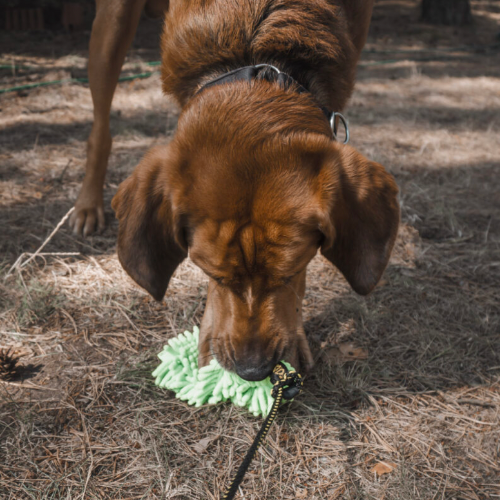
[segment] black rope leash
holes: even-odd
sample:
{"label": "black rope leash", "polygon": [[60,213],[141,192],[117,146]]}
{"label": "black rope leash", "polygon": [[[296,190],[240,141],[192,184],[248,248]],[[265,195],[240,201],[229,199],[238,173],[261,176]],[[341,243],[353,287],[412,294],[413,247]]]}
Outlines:
{"label": "black rope leash", "polygon": [[270,380],[273,385],[271,392],[274,400],[271,410],[262,425],[252,444],[238,470],[225,491],[221,496],[221,500],[233,500],[238,489],[248,468],[267,435],[272,424],[276,418],[280,404],[283,398],[288,400],[293,398],[301,392],[303,383],[301,375],[294,371],[288,370],[284,363],[279,362],[275,367],[271,375]]}

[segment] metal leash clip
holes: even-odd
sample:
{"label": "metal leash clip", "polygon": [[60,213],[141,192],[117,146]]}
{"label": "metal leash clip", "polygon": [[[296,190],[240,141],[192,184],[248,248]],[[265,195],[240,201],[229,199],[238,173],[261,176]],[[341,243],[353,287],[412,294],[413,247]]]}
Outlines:
{"label": "metal leash clip", "polygon": [[289,400],[297,396],[302,390],[303,383],[301,375],[295,371],[288,370],[284,363],[279,362],[274,369],[271,375],[270,380],[273,385],[271,392],[272,396],[276,399],[279,389],[283,389],[283,398]]}
{"label": "metal leash clip", "polygon": [[335,119],[338,117],[340,122],[342,122],[345,132],[345,136],[343,144],[347,144],[349,142],[350,136],[348,124],[346,118],[339,112],[333,112],[330,121],[331,128],[335,139],[338,140],[337,120]]}

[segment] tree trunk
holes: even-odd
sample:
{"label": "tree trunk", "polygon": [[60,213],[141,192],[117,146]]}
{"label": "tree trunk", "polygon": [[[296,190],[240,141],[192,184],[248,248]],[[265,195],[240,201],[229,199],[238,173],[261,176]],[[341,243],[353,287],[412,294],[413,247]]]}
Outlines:
{"label": "tree trunk", "polygon": [[458,26],[467,25],[472,23],[472,17],[470,4],[469,0],[422,0],[422,21],[433,24],[450,25]]}

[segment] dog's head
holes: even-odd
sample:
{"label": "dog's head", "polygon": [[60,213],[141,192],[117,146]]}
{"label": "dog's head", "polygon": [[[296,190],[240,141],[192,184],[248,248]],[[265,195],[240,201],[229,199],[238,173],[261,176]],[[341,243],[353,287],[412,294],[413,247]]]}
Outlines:
{"label": "dog's head", "polygon": [[297,367],[309,368],[312,359],[302,327],[301,305],[304,294],[306,266],[319,249],[340,270],[356,292],[366,295],[374,288],[386,267],[395,239],[399,218],[396,183],[381,165],[367,160],[350,147],[333,142],[324,131],[324,119],[307,99],[302,107],[274,98],[272,86],[264,87],[257,116],[233,104],[238,99],[222,89],[217,100],[206,97],[182,112],[176,136],[170,144],[150,151],[129,178],[121,184],[112,204],[119,220],[118,253],[122,265],[132,278],[158,300],[162,299],[175,268],[188,255],[210,278],[205,314],[202,322],[200,344],[200,365],[207,363],[211,354],[227,369],[235,371],[247,380],[259,380],[268,376],[277,361],[285,359]]}

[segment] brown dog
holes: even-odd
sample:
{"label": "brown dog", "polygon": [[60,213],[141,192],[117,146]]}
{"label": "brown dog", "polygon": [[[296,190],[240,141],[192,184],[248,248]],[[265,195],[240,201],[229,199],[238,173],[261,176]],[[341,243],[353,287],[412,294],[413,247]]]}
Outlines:
{"label": "brown dog", "polygon": [[[164,24],[162,73],[165,92],[175,95],[182,109],[176,134],[171,144],[151,150],[132,174],[120,187],[112,203],[119,221],[118,254],[123,267],[136,282],[161,301],[174,270],[187,255],[210,277],[206,308],[201,327],[199,363],[204,366],[213,355],[224,367],[251,381],[265,378],[280,358],[306,370],[313,360],[302,327],[301,305],[305,287],[306,266],[319,249],[342,272],[355,291],[366,295],[376,286],[387,264],[397,232],[399,213],[396,183],[382,166],[364,158],[352,148],[334,141],[329,123],[322,109],[342,110],[352,90],[356,63],[365,40],[373,2],[344,0],[193,0],[172,3]],[[303,93],[297,83],[284,86],[266,77],[202,87],[216,77],[241,67],[262,63],[273,64],[309,91]]]}

